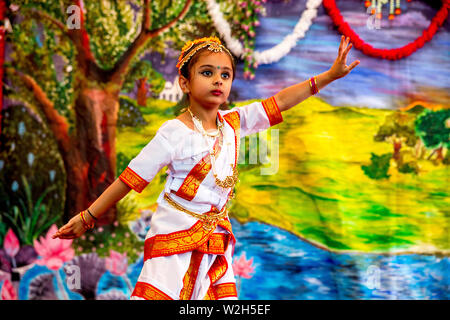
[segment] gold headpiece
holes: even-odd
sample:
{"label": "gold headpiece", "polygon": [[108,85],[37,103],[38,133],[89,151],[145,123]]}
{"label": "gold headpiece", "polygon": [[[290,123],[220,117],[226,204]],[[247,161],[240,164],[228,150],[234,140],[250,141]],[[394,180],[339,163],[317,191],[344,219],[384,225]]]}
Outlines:
{"label": "gold headpiece", "polygon": [[[222,52],[224,51],[229,54],[233,61],[233,56],[227,48],[223,46],[219,38],[215,37],[205,37],[203,38],[195,39],[187,42],[183,47],[176,66],[178,69],[179,74],[181,74],[181,70],[184,64],[190,60],[199,50],[208,46],[208,50],[215,52]],[[197,47],[187,54],[185,53],[188,51],[195,45],[199,44]]]}

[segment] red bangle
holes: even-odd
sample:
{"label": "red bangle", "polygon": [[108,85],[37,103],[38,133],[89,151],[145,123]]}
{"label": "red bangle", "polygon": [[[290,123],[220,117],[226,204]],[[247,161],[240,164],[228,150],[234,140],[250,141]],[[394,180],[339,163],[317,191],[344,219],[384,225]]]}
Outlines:
{"label": "red bangle", "polygon": [[317,86],[316,81],[316,77],[311,77],[309,80],[310,88],[311,86],[311,91],[312,95],[314,95],[318,93],[319,92],[320,92]]}
{"label": "red bangle", "polygon": [[87,230],[92,229],[94,227],[94,223],[93,222],[90,226],[87,222],[84,216],[84,214],[86,210],[84,210],[80,212],[80,216],[82,221],[83,227]]}

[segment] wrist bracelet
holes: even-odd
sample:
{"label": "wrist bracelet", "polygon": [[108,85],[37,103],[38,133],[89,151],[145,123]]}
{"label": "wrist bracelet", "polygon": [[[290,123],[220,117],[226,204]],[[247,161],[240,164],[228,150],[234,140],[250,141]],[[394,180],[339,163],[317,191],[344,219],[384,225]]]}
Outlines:
{"label": "wrist bracelet", "polygon": [[90,211],[88,207],[87,211],[92,218],[96,221],[98,220]]}
{"label": "wrist bracelet", "polygon": [[312,95],[314,95],[320,92],[320,91],[317,86],[317,81],[316,77],[312,77],[309,79],[309,83]]}
{"label": "wrist bracelet", "polygon": [[80,212],[80,216],[83,226],[86,229],[84,230],[89,230],[94,228],[94,223],[93,223],[89,225],[86,220],[84,214],[86,210],[84,210]]}

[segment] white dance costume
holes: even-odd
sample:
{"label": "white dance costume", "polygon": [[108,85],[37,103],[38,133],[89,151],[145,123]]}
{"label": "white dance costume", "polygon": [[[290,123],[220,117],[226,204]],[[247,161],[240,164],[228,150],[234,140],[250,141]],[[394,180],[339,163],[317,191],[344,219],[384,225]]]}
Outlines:
{"label": "white dance costume", "polygon": [[151,220],[151,226],[145,238],[144,251],[144,264],[130,299],[162,299],[199,300],[238,299],[232,265],[235,241],[228,216],[209,224],[179,208],[202,215],[223,213],[232,188],[222,188],[215,183],[207,141],[214,145],[215,165],[218,178],[222,180],[233,173],[233,168],[237,165],[239,153],[240,138],[266,129],[283,121],[281,113],[273,96],[261,102],[254,102],[245,106],[233,108],[229,110],[218,110],[218,119],[224,123],[222,134],[217,138],[205,137],[199,132],[191,129],[178,119],[172,119],[164,122],[155,135],[120,175],[120,179],[139,194],[163,167],[168,166],[168,174],[164,189],[157,200],[158,206]]}

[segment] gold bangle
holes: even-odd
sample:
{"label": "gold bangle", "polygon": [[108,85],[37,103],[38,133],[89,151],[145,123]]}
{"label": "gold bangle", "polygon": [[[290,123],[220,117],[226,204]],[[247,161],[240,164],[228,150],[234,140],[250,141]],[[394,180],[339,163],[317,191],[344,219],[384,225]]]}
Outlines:
{"label": "gold bangle", "polygon": [[90,226],[87,222],[85,218],[84,214],[86,210],[84,210],[80,212],[80,216],[82,221],[83,227],[87,230],[93,229],[94,225],[94,224],[93,222]]}

